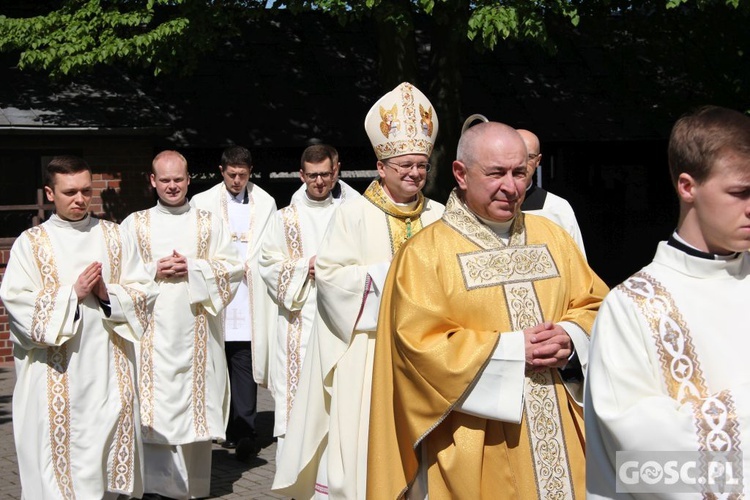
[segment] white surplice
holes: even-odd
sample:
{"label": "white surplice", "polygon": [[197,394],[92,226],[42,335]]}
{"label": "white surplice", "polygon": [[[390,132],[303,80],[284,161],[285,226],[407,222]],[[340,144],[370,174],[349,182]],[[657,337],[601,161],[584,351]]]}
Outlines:
{"label": "white surplice", "polygon": [[[318,288],[318,310],[294,405],[290,414],[284,448],[278,461],[273,490],[301,500],[318,496],[326,498],[363,498],[366,486],[367,436],[369,420],[369,404],[376,328],[382,289],[393,254],[391,229],[388,215],[364,195],[347,202],[335,212],[321,244],[316,262],[316,284]],[[419,218],[423,227],[439,219],[444,209],[442,204],[425,198],[424,208]]]}
{"label": "white surplice", "polygon": [[[616,455],[618,451],[660,451],[739,450],[744,452],[745,496],[750,492],[750,450],[741,448],[750,438],[750,370],[747,363],[750,341],[747,331],[750,290],[750,258],[747,252],[727,260],[711,260],[693,256],[662,241],[658,247],[654,261],[614,289],[605,299],[594,325],[586,386],[585,410],[587,453],[587,498],[632,498],[625,493],[616,494]],[[687,498],[663,492],[659,498]]]}
{"label": "white surplice", "polygon": [[[276,308],[259,273],[258,263],[263,239],[276,210],[275,200],[265,191],[250,181],[246,189],[248,203],[235,203],[230,200],[231,195],[223,182],[202,193],[196,195],[189,201],[192,206],[205,209],[219,215],[224,222],[243,259],[244,267],[244,275],[236,296],[225,312],[225,341],[252,341],[253,361],[253,374],[256,382],[263,386],[268,386],[268,365],[272,352],[268,332],[275,327]],[[246,193],[242,193],[237,197],[244,197]]]}
{"label": "white surplice", "polygon": [[[0,296],[9,314],[17,380],[13,397],[13,424],[23,496],[28,499],[83,498],[104,498],[110,491],[139,497],[142,491],[142,471],[139,410],[136,394],[135,351],[133,344],[145,333],[158,289],[138,259],[136,245],[116,224],[88,217],[71,223],[53,215],[50,220],[23,233],[14,243],[0,290]],[[73,286],[80,274],[94,261],[102,262],[102,274],[110,300],[109,308],[90,293],[79,305]]]}
{"label": "white surplice", "polygon": [[317,290],[315,280],[308,277],[309,261],[317,253],[326,229],[337,206],[331,196],[321,201],[312,200],[306,195],[301,199],[278,211],[263,244],[260,263],[262,276],[279,308],[278,327],[276,333],[275,354],[271,364],[271,391],[275,401],[274,436],[282,436],[286,433],[288,416],[293,404],[316,310]]}
{"label": "white surplice", "polygon": [[542,216],[554,222],[565,230],[574,240],[583,254],[586,255],[581,231],[572,207],[568,201],[559,196],[547,191],[544,205],[541,209],[523,210],[526,213]]}
{"label": "white surplice", "polygon": [[[143,442],[155,445],[185,445],[224,437],[229,405],[229,390],[221,320],[221,312],[231,300],[242,277],[242,262],[221,219],[209,211],[193,208],[187,203],[179,207],[169,207],[159,203],[153,208],[133,213],[121,225],[137,242],[141,258],[152,276],[156,276],[157,261],[176,251],[188,258],[188,275],[182,278],[157,280],[160,292],[154,308],[152,328],[142,339],[139,357],[139,381]],[[149,485],[150,470],[146,470],[146,492],[160,493]],[[210,447],[207,457],[197,457],[210,468]],[[188,486],[190,478],[181,478]]]}

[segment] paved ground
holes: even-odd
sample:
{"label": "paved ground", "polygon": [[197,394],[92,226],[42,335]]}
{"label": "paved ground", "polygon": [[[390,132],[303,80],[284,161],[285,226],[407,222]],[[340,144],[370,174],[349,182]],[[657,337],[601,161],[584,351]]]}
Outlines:
{"label": "paved ground", "polygon": [[[212,471],[211,498],[231,499],[235,500],[285,498],[269,492],[275,469],[275,457],[276,445],[272,438],[273,416],[273,401],[268,391],[259,388],[259,410],[257,430],[263,442],[264,447],[258,457],[248,462],[241,462],[235,459],[233,452],[214,445],[212,460]],[[12,394],[15,377],[13,365],[0,364],[0,499],[19,499],[21,491],[12,431],[11,404]]]}

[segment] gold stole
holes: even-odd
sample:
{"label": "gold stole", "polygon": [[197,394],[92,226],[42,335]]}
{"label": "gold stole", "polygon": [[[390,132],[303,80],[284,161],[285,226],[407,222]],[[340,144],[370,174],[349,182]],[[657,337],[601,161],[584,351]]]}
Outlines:
{"label": "gold stole", "polygon": [[[454,190],[447,203],[443,221],[482,249],[458,255],[465,286],[469,290],[482,287],[503,286],[511,323],[511,330],[516,331],[534,326],[544,321],[541,306],[533,282],[558,277],[559,272],[546,244],[527,246],[523,212],[519,213],[511,226],[510,239],[507,245],[487,226],[477,219],[460,200]],[[574,495],[573,479],[570,470],[570,460],[565,442],[561,410],[568,402],[559,400],[556,390],[556,370],[546,370],[527,373],[524,394],[524,416],[535,475],[538,498],[573,499]]]}
{"label": "gold stole", "polygon": [[375,180],[368,187],[363,196],[374,205],[384,212],[387,219],[390,240],[392,252],[395,254],[404,242],[422,229],[422,223],[420,217],[425,205],[424,197],[420,191],[417,196],[417,203],[413,210],[410,211],[404,210],[396,205],[388,196],[383,189],[379,181]]}

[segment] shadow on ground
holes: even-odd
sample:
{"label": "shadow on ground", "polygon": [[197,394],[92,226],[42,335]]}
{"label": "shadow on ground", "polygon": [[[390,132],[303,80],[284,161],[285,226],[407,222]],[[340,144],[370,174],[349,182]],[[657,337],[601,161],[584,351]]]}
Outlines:
{"label": "shadow on ground", "polygon": [[[241,478],[244,472],[267,464],[267,460],[256,456],[245,461],[237,460],[233,450],[219,449],[214,448],[212,452],[212,464],[211,497],[220,497],[233,492],[233,484]],[[266,448],[275,442],[273,435],[274,418],[273,411],[264,411],[258,413],[256,421],[256,430],[260,447]]]}

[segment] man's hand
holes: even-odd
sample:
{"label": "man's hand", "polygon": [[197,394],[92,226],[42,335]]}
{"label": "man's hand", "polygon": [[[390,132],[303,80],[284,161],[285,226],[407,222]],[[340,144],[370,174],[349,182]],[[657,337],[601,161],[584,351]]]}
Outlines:
{"label": "man's hand", "polygon": [[73,286],[75,292],[79,302],[83,301],[99,284],[103,285],[103,281],[101,273],[102,269],[102,264],[99,262],[92,262],[79,276]]}
{"label": "man's hand", "polygon": [[162,258],[157,261],[157,267],[156,278],[163,279],[180,278],[187,275],[187,258],[179,253],[175,250],[173,250],[173,254]]}
{"label": "man's hand", "polygon": [[545,322],[535,326],[524,330],[526,359],[527,366],[532,369],[562,368],[566,365],[573,350],[573,344],[570,337],[561,326],[550,322]]}
{"label": "man's hand", "polygon": [[103,278],[100,273],[100,278],[94,287],[92,291],[97,298],[101,301],[105,303],[109,303],[109,297],[107,289],[106,284]]}
{"label": "man's hand", "polygon": [[308,279],[314,279],[315,277],[315,265],[316,257],[315,255],[310,258],[308,268]]}

